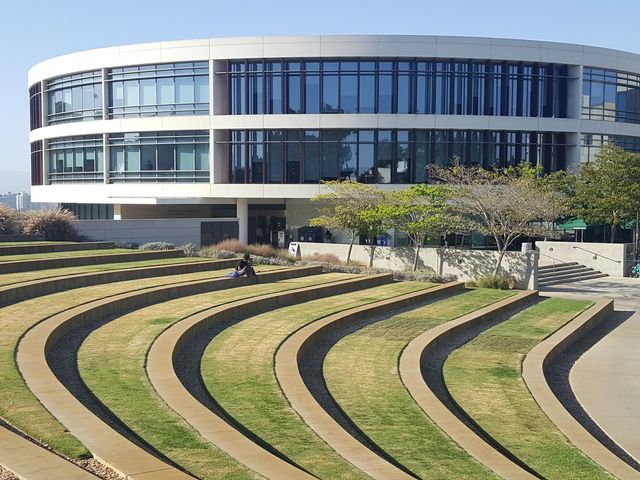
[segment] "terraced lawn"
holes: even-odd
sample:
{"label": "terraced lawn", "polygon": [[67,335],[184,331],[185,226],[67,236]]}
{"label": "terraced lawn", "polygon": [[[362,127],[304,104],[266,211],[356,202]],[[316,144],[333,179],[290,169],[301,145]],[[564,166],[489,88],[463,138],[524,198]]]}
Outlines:
{"label": "terraced lawn", "polygon": [[410,341],[427,330],[510,296],[511,292],[487,289],[476,289],[435,302],[372,324],[340,340],[329,352],[324,362],[323,371],[328,388],[340,406],[355,424],[381,449],[420,478],[437,479],[481,479],[496,478],[494,474],[477,462],[441,431],[424,413],[407,392],[399,376],[398,363],[401,352]]}
{"label": "terraced lawn", "polygon": [[143,252],[141,250],[123,249],[114,248],[112,249],[100,249],[94,250],[72,251],[57,252],[9,255],[0,256],[0,263],[15,261],[30,260],[37,260],[55,258],[60,258],[90,256],[95,256],[113,254],[126,254]]}
{"label": "terraced lawn", "polygon": [[456,402],[491,436],[516,456],[546,479],[590,479],[611,478],[608,474],[574,447],[545,415],[529,392],[521,376],[522,361],[527,353],[537,344],[590,306],[591,301],[550,298],[517,314],[506,321],[484,332],[463,347],[453,352],[445,363],[444,376],[447,386]]}
{"label": "terraced lawn", "polygon": [[353,278],[354,275],[332,273],[236,288],[229,290],[187,297],[143,308],[120,317],[92,333],[83,343],[78,356],[81,376],[95,395],[134,432],[159,451],[200,478],[209,479],[227,478],[232,479],[256,478],[255,474],[203,439],[160,399],[147,378],[145,371],[146,354],[154,339],[164,330],[172,324],[203,309],[250,297]]}
{"label": "terraced lawn", "polygon": [[[209,392],[227,413],[249,430],[309,472],[324,480],[370,478],[342,458],[308,427],[291,407],[278,384],[274,369],[274,358],[279,345],[291,334],[300,328],[318,319],[334,313],[358,306],[430,287],[432,285],[416,282],[400,282],[295,305],[251,317],[225,330],[215,337],[204,353],[201,364],[201,375]],[[355,379],[349,375],[349,382]]]}
{"label": "terraced lawn", "polygon": [[0,286],[5,286],[17,283],[56,277],[75,274],[90,273],[142,267],[199,262],[212,259],[196,257],[178,257],[172,258],[111,263],[105,264],[80,266],[76,267],[69,267],[13,273],[0,275]]}
{"label": "terraced lawn", "polygon": [[[0,383],[2,390],[0,397],[0,417],[42,442],[49,445],[54,449],[72,458],[79,458],[88,455],[86,448],[62,427],[60,423],[40,404],[24,383],[15,363],[14,353],[21,335],[36,323],[62,311],[84,303],[122,293],[159,285],[165,285],[185,281],[220,277],[229,270],[222,270],[135,280],[104,285],[100,285],[71,290],[28,300],[0,308]],[[272,268],[260,266],[259,272]]]}

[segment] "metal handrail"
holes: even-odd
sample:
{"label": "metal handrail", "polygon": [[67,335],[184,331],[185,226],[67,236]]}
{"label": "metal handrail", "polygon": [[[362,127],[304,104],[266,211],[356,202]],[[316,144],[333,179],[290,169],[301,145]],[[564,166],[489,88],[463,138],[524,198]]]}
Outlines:
{"label": "metal handrail", "polygon": [[572,246],[573,249],[580,249],[593,254],[599,257],[601,257],[613,262],[620,264],[623,262],[620,260],[613,259],[599,253],[592,251],[589,250],[579,246]]}

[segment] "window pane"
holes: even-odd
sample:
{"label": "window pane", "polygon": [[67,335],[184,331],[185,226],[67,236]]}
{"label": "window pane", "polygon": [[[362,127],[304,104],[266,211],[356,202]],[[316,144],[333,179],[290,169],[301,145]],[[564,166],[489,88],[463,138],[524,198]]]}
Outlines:
{"label": "window pane", "polygon": [[195,170],[195,164],[194,145],[177,145],[177,159],[176,170]]}
{"label": "window pane", "polygon": [[128,81],[124,82],[125,97],[124,101],[126,106],[136,106],[140,105],[139,92],[139,84],[137,80],[132,81]]}
{"label": "window pane", "polygon": [[140,81],[140,83],[142,94],[142,105],[156,105],[156,89],[155,80],[151,79],[145,79]]}
{"label": "window pane", "polygon": [[160,78],[157,80],[158,98],[158,103],[162,105],[171,105],[175,103],[175,90],[174,83],[172,78]]}
{"label": "window pane", "polygon": [[287,85],[288,113],[300,113],[300,94],[301,96],[300,87],[299,63],[289,63],[288,66],[289,72],[287,76]]}
{"label": "window pane", "polygon": [[140,146],[125,146],[126,156],[126,162],[125,171],[140,171]]}
{"label": "window pane", "polygon": [[195,103],[209,103],[209,84],[207,76],[200,76],[194,77],[195,87]]}
{"label": "window pane", "polygon": [[209,171],[209,144],[197,144],[195,147],[195,169],[201,171]]}
{"label": "window pane", "polygon": [[342,74],[340,81],[340,111],[344,113],[355,113],[357,104],[357,75],[348,75]]}
{"label": "window pane", "polygon": [[173,145],[158,145],[158,170],[174,170],[175,167],[174,158],[175,149]]}
{"label": "window pane", "polygon": [[380,73],[378,78],[379,82],[378,113],[391,113],[392,111],[393,88],[392,87],[392,78],[391,74]]}
{"label": "window pane", "polygon": [[141,164],[142,170],[157,170],[156,163],[156,146],[141,146]]}
{"label": "window pane", "polygon": [[360,78],[359,103],[358,111],[361,113],[375,113],[375,75],[361,75]]}
{"label": "window pane", "polygon": [[194,103],[194,86],[192,77],[175,77],[176,93],[176,103],[181,104],[190,103]]}
{"label": "window pane", "polygon": [[307,183],[317,183],[320,178],[320,168],[321,160],[319,138],[319,131],[306,131],[304,139],[304,181]]}
{"label": "window pane", "polygon": [[319,75],[316,73],[311,73],[308,71],[314,67],[317,71],[318,63],[306,63],[307,72],[305,76],[305,113],[319,113],[320,98],[319,85]]}
{"label": "window pane", "polygon": [[338,84],[338,76],[335,74],[323,74],[323,93],[322,100],[323,106],[322,111],[325,113],[339,113]]}

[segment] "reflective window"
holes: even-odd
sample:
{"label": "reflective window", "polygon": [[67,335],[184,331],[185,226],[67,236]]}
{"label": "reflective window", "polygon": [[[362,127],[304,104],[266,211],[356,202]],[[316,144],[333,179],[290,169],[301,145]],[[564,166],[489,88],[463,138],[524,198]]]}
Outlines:
{"label": "reflective window", "polygon": [[29,88],[30,108],[30,131],[42,127],[42,108],[41,101],[42,103],[41,87],[41,83],[37,83]]}
{"label": "reflective window", "polygon": [[[186,62],[184,63],[149,65],[115,68],[107,72],[108,109],[110,118],[185,115],[207,115],[209,111],[209,77],[208,62]],[[245,81],[238,81],[235,91],[235,97],[244,95]],[[231,101],[239,101],[238,97]]]}
{"label": "reflective window", "polygon": [[[566,117],[567,68],[563,65],[475,61],[460,62],[401,59],[393,61],[385,59],[355,60],[340,59],[298,61],[289,60],[247,61],[229,61],[230,114],[261,113],[259,103],[265,102],[267,113],[406,113],[453,115],[489,115]],[[614,93],[610,90],[606,93],[611,97]]]}
{"label": "reflective window", "polygon": [[95,71],[84,72],[52,79],[47,81],[45,85],[46,107],[46,124],[51,124],[102,119],[102,75],[100,70]]}
{"label": "reflective window", "polygon": [[104,177],[103,172],[104,165],[103,158],[103,144],[102,135],[88,135],[90,136],[66,137],[55,138],[48,141],[45,154],[48,162],[48,179],[51,184],[68,182],[72,183],[103,182]]}
{"label": "reflective window", "polygon": [[[111,182],[209,182],[209,133],[205,131],[182,131],[178,132],[153,132],[109,134],[109,177]],[[236,152],[232,146],[233,160],[241,165],[237,171],[245,171],[245,156],[236,156]],[[233,145],[244,145],[244,132],[234,132],[231,137],[236,136],[241,141]],[[234,180],[244,182],[244,176],[237,175],[234,163]]]}
{"label": "reflective window", "polygon": [[603,146],[607,144],[613,144],[627,151],[634,152],[640,152],[640,137],[635,137],[616,135],[588,134],[581,134],[581,162],[585,163],[595,160],[596,155],[600,152]]}
{"label": "reflective window", "polygon": [[[394,184],[422,183],[428,179],[427,170],[430,164],[446,165],[455,162],[492,168],[504,167],[526,161],[541,167],[547,172],[564,169],[566,145],[565,133],[505,131],[454,130],[332,130],[268,130],[230,131],[230,182],[235,183],[317,183],[321,180],[348,179],[363,183]],[[250,165],[245,162],[249,151]]]}
{"label": "reflective window", "polygon": [[583,73],[583,87],[582,118],[590,119],[634,123],[640,123],[640,75],[585,67]]}

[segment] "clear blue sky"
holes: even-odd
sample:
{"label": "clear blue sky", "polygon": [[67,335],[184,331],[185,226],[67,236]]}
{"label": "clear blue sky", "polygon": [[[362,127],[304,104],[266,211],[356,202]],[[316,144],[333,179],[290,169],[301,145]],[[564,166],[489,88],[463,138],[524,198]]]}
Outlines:
{"label": "clear blue sky", "polygon": [[640,53],[639,0],[437,0],[318,0],[314,1],[204,0],[3,0],[0,12],[0,86],[2,155],[0,159],[0,193],[10,190],[26,190],[29,183],[27,70],[34,64],[51,57],[76,51],[129,43],[238,35],[353,34],[416,34],[484,36],[556,41],[607,47]]}

